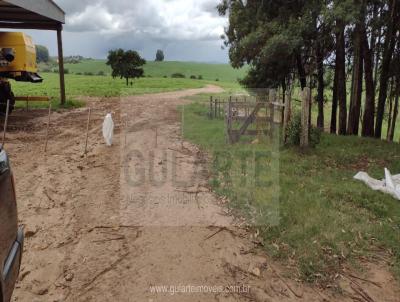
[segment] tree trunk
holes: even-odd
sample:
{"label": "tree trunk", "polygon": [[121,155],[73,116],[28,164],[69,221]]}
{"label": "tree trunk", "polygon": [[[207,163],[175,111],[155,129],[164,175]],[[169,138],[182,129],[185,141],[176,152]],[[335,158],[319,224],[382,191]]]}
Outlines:
{"label": "tree trunk", "polygon": [[390,11],[391,17],[388,26],[387,35],[386,33],[385,39],[380,78],[380,85],[377,112],[375,135],[376,138],[382,138],[382,128],[385,109],[386,99],[387,99],[388,81],[390,73],[390,66],[396,42],[396,38],[397,18],[398,13],[397,10],[398,4],[396,0],[393,0],[390,6]]}
{"label": "tree trunk", "polygon": [[332,108],[331,115],[331,125],[330,130],[331,134],[336,134],[337,132],[337,111],[338,107],[337,88],[337,77],[336,66],[335,68],[335,72],[333,88]]}
{"label": "tree trunk", "polygon": [[395,98],[394,110],[393,115],[393,119],[391,127],[391,131],[389,137],[389,141],[393,142],[394,138],[395,129],[396,127],[396,123],[398,115],[399,99],[399,94],[397,94]]}
{"label": "tree trunk", "polygon": [[302,91],[307,85],[307,81],[305,69],[302,60],[300,53],[297,53],[296,55],[296,59],[299,76],[301,87]]}
{"label": "tree trunk", "polygon": [[[375,95],[377,91],[378,77],[379,66],[381,54],[380,46],[380,42],[382,38],[382,30],[381,28],[379,29],[378,42],[375,41],[374,45],[371,44],[371,47],[372,57],[374,57],[374,62],[373,60],[374,68],[374,75],[373,80],[374,78],[374,83]],[[373,50],[376,49],[375,53],[374,54]]]}
{"label": "tree trunk", "polygon": [[395,89],[393,91],[392,97],[394,98],[393,113],[391,121],[391,123],[389,123],[388,140],[388,141],[393,142],[397,118],[398,116],[398,107],[399,103],[400,87],[400,79],[398,76],[396,79]]}
{"label": "tree trunk", "polygon": [[[392,85],[390,89],[391,91],[391,92],[389,96],[389,104],[388,121],[388,125],[387,129],[386,140],[389,140],[392,123],[392,119],[393,105],[393,87]],[[393,83],[392,84],[393,86]]]}
{"label": "tree trunk", "polygon": [[365,67],[365,79],[366,93],[365,106],[362,127],[362,137],[374,137],[374,130],[375,108],[375,90],[374,86],[373,65],[373,59],[371,51],[368,42],[368,38],[365,29],[363,31],[363,55]]}
{"label": "tree trunk", "polygon": [[318,106],[318,110],[317,127],[322,130],[324,130],[324,91],[325,87],[324,78],[324,58],[320,43],[318,43],[317,48],[317,59],[318,87],[317,98]]}
{"label": "tree trunk", "polygon": [[336,61],[337,83],[337,95],[339,107],[339,135],[346,135],[347,129],[347,106],[346,83],[346,78],[345,43],[345,25],[342,20],[338,19],[336,22],[337,29],[336,27]]}
{"label": "tree trunk", "polygon": [[359,23],[356,27],[355,31],[354,46],[355,44],[354,56],[353,73],[352,90],[350,107],[348,127],[348,135],[359,135],[360,114],[363,83],[363,67],[362,44],[362,37],[361,26]]}
{"label": "tree trunk", "polygon": [[[382,27],[377,30],[372,30],[370,39],[370,43],[371,55],[373,59],[372,63],[373,63],[372,69],[374,69],[374,86],[376,92],[377,82],[377,78],[376,78],[378,70],[380,53],[380,49],[379,45],[381,38]],[[380,17],[379,12],[379,7],[377,3],[374,3],[373,7],[372,16],[372,20],[376,20]]]}
{"label": "tree trunk", "polygon": [[126,86],[129,86],[129,78],[126,77]]}

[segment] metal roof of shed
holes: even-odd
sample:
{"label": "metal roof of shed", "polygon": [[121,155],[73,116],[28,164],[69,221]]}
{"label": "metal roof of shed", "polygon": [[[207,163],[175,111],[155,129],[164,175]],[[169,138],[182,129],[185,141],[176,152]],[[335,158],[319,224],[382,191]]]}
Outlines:
{"label": "metal roof of shed", "polygon": [[0,0],[0,27],[8,27],[14,25],[13,28],[42,29],[54,29],[64,23],[65,23],[65,13],[53,0]]}

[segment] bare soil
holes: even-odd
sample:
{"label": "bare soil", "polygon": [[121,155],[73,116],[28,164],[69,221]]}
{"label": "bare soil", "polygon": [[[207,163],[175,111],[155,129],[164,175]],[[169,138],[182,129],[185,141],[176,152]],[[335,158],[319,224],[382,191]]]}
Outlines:
{"label": "bare soil", "polygon": [[[367,263],[364,267],[364,271],[337,277],[343,292],[330,289],[323,290],[297,282],[263,252],[255,234],[247,229],[238,227],[236,219],[230,216],[224,205],[208,188],[207,159],[197,147],[181,140],[180,119],[176,106],[190,102],[183,98],[198,93],[215,93],[221,90],[213,85],[202,89],[133,97],[104,99],[87,98],[88,104],[93,110],[88,155],[83,157],[87,116],[87,108],[53,113],[48,151],[44,154],[47,114],[46,110],[17,111],[10,121],[10,129],[6,147],[11,157],[16,180],[20,220],[26,227],[26,244],[19,282],[14,295],[13,301],[123,301],[326,301],[399,301],[399,285],[383,265]],[[113,113],[116,136],[112,147],[105,146],[101,132],[103,117],[109,112]],[[154,286],[166,286],[170,289],[186,291],[178,286],[204,286],[202,293],[156,293]],[[133,175],[140,175],[144,167],[146,176],[135,180]],[[246,286],[240,290],[225,289],[229,286]],[[161,181],[166,170],[167,181]]]}

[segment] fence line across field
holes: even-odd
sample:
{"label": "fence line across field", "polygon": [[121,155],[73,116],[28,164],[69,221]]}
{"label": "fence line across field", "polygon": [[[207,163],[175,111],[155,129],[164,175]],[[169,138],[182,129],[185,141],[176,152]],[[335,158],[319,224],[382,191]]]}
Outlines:
{"label": "fence line across field", "polygon": [[230,102],[234,103],[235,104],[242,104],[241,106],[247,110],[247,114],[249,114],[249,107],[258,100],[254,97],[245,96],[243,97],[229,97],[228,99],[222,98],[214,98],[212,95],[210,98],[210,103],[208,116],[212,119],[217,118],[223,118],[225,114],[226,110],[226,105]]}
{"label": "fence line across field", "polygon": [[[290,103],[290,96],[285,95],[285,102],[278,99],[276,90],[269,88],[268,93],[258,96],[243,96],[239,97],[231,96],[225,99],[210,97],[208,115],[210,119],[224,119],[227,141],[232,144],[239,142],[242,136],[254,136],[263,134],[273,138],[278,127],[286,127],[289,117],[284,115],[290,115],[290,108],[286,109],[285,103]],[[256,125],[256,129],[250,129],[251,125]]]}

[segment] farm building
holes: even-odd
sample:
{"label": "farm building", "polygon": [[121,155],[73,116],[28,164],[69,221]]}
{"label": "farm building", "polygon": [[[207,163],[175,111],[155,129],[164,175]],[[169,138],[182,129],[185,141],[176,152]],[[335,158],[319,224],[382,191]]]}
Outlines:
{"label": "farm building", "polygon": [[0,28],[15,29],[53,30],[52,31],[57,31],[58,54],[60,81],[60,99],[62,104],[64,104],[66,99],[65,87],[63,53],[62,34],[63,25],[65,22],[65,13],[53,0],[0,0]]}

